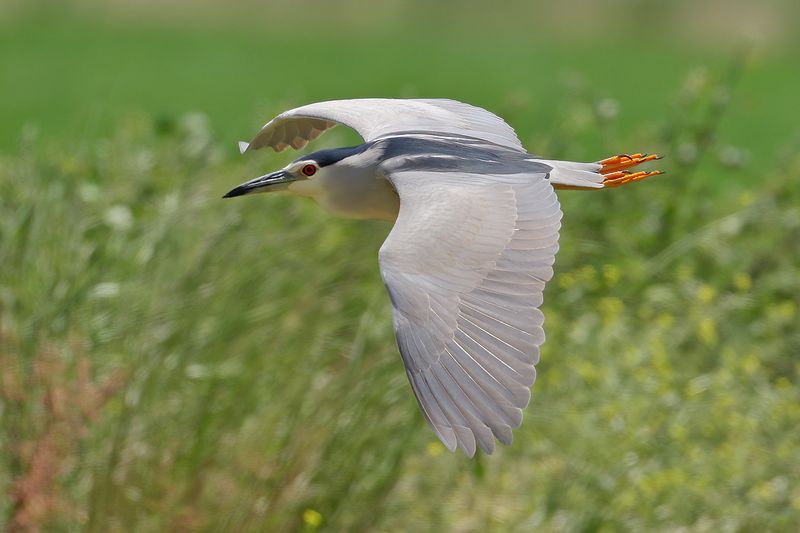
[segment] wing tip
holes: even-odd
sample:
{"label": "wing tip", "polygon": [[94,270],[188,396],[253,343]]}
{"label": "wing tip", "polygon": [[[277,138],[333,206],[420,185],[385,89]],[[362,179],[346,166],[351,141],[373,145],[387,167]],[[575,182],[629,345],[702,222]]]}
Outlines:
{"label": "wing tip", "polygon": [[511,445],[513,441],[513,436],[512,427],[505,425],[495,428],[494,432],[493,432],[498,441],[507,446]]}
{"label": "wing tip", "polygon": [[431,423],[432,426],[437,436],[444,445],[450,452],[454,452],[457,448],[458,444],[455,432],[451,428],[444,426],[442,426]]}
{"label": "wing tip", "polygon": [[249,147],[249,143],[244,141],[239,141],[238,143],[238,147],[241,155],[245,154],[247,151]]}
{"label": "wing tip", "polygon": [[476,441],[471,429],[467,427],[454,425],[452,429],[455,431],[457,439],[458,446],[467,457],[471,458],[475,455],[476,449]]}

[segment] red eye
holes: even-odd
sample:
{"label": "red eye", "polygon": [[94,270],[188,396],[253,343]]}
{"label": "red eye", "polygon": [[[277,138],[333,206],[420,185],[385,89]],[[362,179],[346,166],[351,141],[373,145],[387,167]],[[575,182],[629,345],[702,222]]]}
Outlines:
{"label": "red eye", "polygon": [[302,173],[306,176],[312,176],[316,173],[317,169],[316,165],[310,164],[306,164],[308,165],[303,166],[301,170]]}

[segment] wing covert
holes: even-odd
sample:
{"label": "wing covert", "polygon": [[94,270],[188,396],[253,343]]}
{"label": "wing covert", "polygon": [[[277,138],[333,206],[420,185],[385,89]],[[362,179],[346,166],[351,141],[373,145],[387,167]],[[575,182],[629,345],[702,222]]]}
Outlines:
{"label": "wing covert", "polygon": [[494,437],[507,445],[512,439],[511,429],[520,426],[523,408],[528,404],[543,337],[543,315],[538,309],[545,283],[551,278],[562,213],[552,187],[543,173],[488,175],[453,172],[404,171],[388,176],[401,198],[398,220],[381,248],[379,256],[381,274],[393,304],[393,319],[397,340],[409,380],[424,416],[440,439],[452,451],[457,446],[470,457],[479,445],[488,454],[494,450]]}
{"label": "wing covert", "polygon": [[394,134],[406,132],[424,132],[470,136],[520,151],[524,150],[513,129],[499,117],[484,109],[460,102],[446,99],[396,99],[369,98],[365,99],[338,100],[314,103],[281,113],[262,128],[249,144],[244,142],[240,143],[240,152],[269,146],[279,152],[290,146],[298,150],[336,124],[342,124],[353,129],[367,141]]}

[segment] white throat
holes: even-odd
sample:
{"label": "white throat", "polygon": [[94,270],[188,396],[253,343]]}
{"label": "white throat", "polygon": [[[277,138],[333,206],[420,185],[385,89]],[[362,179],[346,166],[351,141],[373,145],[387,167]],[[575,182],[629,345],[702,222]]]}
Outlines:
{"label": "white throat", "polygon": [[306,180],[292,182],[287,189],[295,195],[313,198],[318,204],[335,215],[347,218],[395,220],[399,209],[399,197],[391,185],[380,171],[376,159],[377,154],[367,151],[336,164],[321,168],[316,175]]}

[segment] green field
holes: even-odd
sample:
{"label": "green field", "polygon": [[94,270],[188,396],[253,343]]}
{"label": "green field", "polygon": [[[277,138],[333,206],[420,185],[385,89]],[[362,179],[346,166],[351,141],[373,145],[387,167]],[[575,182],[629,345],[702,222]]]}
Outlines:
{"label": "green field", "polygon": [[[267,11],[158,12],[162,18],[43,4],[38,10],[0,17],[0,503],[0,522],[10,531],[456,531],[795,531],[800,519],[800,176],[799,53],[796,37],[758,42],[678,39],[677,12],[661,7],[665,23],[650,32],[637,13],[651,2],[622,2],[613,31],[575,32],[510,15],[485,13],[473,2],[450,24],[436,25],[452,14],[443,6],[420,18],[421,4],[379,9],[362,19],[291,15],[285,24],[274,22]],[[223,203],[221,193],[294,157],[263,152],[238,157],[234,141],[248,138],[271,116],[294,105],[322,99],[365,96],[451,97],[482,105],[507,118],[531,152],[554,158],[592,160],[624,151],[662,152],[667,175],[617,190],[559,194],[565,215],[555,277],[544,294],[547,335],[531,403],[512,446],[471,460],[444,450],[420,416],[394,343],[388,299],[378,275],[376,253],[390,227],[384,223],[337,220],[307,201],[266,195]],[[335,129],[314,147],[355,143],[355,136]],[[777,20],[792,3],[775,2]],[[282,3],[274,18],[292,11]]]}

